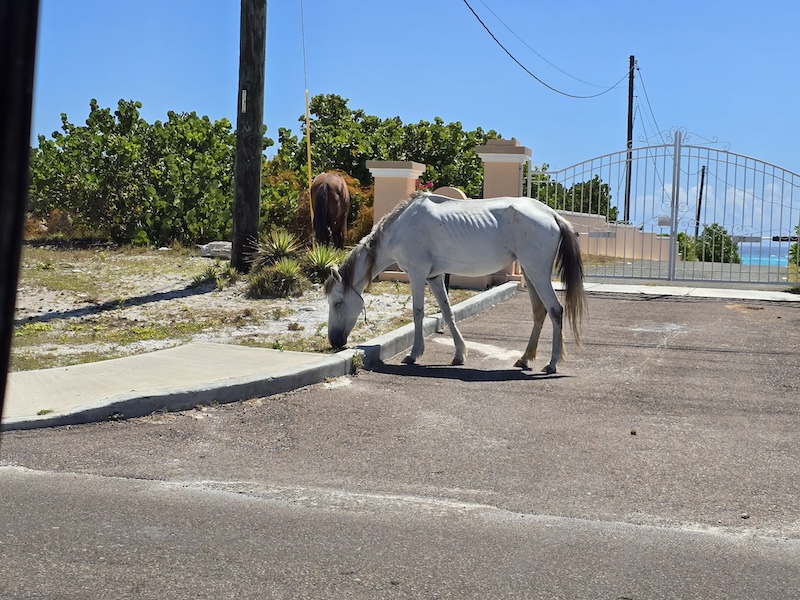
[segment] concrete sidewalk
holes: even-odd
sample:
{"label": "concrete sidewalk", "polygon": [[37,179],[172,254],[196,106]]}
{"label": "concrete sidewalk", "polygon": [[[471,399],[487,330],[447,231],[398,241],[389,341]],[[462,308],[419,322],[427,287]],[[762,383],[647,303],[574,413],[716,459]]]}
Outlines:
{"label": "concrete sidewalk", "polygon": [[[140,355],[68,367],[9,373],[1,429],[27,429],[142,416],[161,410],[182,410],[205,404],[234,402],[288,391],[353,372],[354,356],[361,355],[355,362],[368,367],[405,351],[413,343],[413,323],[353,348],[327,355],[218,344],[190,344]],[[800,295],[776,291],[765,291],[585,282],[588,293],[620,293],[659,296],[663,295],[776,301],[800,302]],[[454,307],[457,321],[478,314],[512,296],[518,289],[517,283],[511,282],[486,291]],[[426,337],[442,326],[441,314],[424,319],[423,328]]]}

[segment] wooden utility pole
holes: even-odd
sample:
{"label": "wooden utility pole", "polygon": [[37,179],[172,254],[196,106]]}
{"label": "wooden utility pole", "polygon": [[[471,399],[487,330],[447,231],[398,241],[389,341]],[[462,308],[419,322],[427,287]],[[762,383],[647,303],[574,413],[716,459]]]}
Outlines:
{"label": "wooden utility pole", "polygon": [[0,0],[0,367],[2,374],[0,381],[0,415],[2,412],[10,355],[23,232],[29,177],[30,135],[35,56],[39,8],[38,0],[19,2],[12,0]]}
{"label": "wooden utility pole", "polygon": [[624,221],[629,224],[630,218],[630,202],[631,182],[632,160],[633,134],[633,106],[634,72],[635,58],[632,54],[629,58],[629,75],[628,98],[627,135],[626,180],[624,202]]}
{"label": "wooden utility pole", "polygon": [[701,168],[701,175],[696,214],[695,232],[694,235],[695,239],[697,239],[699,235],[699,227],[701,215],[701,210],[703,194],[704,187],[705,173],[706,166],[704,164]]}
{"label": "wooden utility pole", "polygon": [[265,67],[267,0],[241,0],[239,83],[236,134],[233,218],[233,231],[231,265],[239,271],[248,271],[257,240],[260,211],[260,192],[263,144],[263,114]]}

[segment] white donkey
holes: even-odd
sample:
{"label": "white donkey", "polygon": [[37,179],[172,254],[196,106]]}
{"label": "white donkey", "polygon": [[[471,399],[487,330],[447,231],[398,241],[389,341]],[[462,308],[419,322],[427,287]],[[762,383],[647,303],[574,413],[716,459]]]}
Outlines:
{"label": "white donkey", "polygon": [[552,209],[536,200],[528,198],[499,198],[479,200],[455,200],[441,196],[422,194],[402,203],[377,223],[373,229],[349,254],[339,270],[334,269],[323,287],[329,303],[328,338],[334,348],[343,347],[365,304],[361,293],[376,275],[393,263],[408,274],[411,286],[415,335],[412,350],[402,362],[415,363],[425,351],[422,327],[425,283],[430,285],[455,344],[454,365],[463,364],[467,353],[467,346],[455,323],[444,284],[444,274],[479,276],[495,273],[517,259],[523,271],[533,309],[534,325],[527,348],[515,366],[529,369],[531,359],[535,358],[538,341],[545,317],[549,314],[554,330],[550,361],[542,371],[555,374],[557,364],[564,355],[562,319],[564,310],[555,293],[551,281],[554,262],[565,287],[565,306],[576,341],[580,344],[579,325],[586,303],[583,282],[583,268],[577,237],[570,224]]}

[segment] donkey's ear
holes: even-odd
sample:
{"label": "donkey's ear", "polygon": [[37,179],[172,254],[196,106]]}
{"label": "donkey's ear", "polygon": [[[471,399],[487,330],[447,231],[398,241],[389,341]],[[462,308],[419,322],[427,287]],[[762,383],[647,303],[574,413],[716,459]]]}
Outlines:
{"label": "donkey's ear", "polygon": [[342,278],[337,266],[333,266],[331,269],[331,275],[338,283],[342,283]]}

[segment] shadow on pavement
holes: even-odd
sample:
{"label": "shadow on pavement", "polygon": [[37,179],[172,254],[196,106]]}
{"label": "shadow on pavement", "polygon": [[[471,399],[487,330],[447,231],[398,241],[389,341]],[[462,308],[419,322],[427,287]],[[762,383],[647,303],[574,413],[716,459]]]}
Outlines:
{"label": "shadow on pavement", "polygon": [[380,363],[369,368],[370,371],[380,373],[424,378],[447,379],[482,382],[515,381],[526,381],[540,379],[555,379],[569,376],[561,374],[548,374],[540,372],[525,371],[517,369],[483,370],[459,366],[445,365],[396,365]]}

